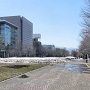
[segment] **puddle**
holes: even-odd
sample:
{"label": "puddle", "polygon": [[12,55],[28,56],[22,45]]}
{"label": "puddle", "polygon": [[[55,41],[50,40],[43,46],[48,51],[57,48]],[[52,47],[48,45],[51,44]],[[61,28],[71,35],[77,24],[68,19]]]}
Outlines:
{"label": "puddle", "polygon": [[81,73],[85,73],[90,74],[90,68],[89,68],[84,64],[65,64],[65,68],[64,66],[65,70],[71,71],[69,72]]}

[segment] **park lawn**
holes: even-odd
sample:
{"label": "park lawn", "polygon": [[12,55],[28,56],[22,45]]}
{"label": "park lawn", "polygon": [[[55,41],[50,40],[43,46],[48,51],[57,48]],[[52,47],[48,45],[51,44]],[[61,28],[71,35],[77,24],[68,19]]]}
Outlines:
{"label": "park lawn", "polygon": [[30,71],[40,68],[46,66],[46,64],[38,64],[24,65],[13,65],[9,64],[11,65],[4,64],[0,64],[0,81],[2,81],[16,76]]}

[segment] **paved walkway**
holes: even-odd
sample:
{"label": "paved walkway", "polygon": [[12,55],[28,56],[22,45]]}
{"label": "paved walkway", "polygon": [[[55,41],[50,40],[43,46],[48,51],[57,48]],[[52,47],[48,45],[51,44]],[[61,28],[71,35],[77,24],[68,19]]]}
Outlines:
{"label": "paved walkway", "polygon": [[14,78],[1,82],[0,83],[0,90],[90,90],[90,74],[80,73],[75,73],[67,71],[64,70],[63,66],[61,66],[60,64],[56,64],[58,65],[44,67],[27,73],[25,74],[29,76],[28,78],[21,79],[23,78],[15,77]]}

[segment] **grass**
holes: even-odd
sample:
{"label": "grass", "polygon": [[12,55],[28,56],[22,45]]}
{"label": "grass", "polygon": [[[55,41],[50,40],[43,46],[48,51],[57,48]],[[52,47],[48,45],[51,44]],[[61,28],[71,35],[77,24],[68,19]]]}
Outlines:
{"label": "grass", "polygon": [[16,76],[30,71],[40,68],[46,66],[46,64],[38,64],[24,65],[11,65],[7,64],[9,65],[5,64],[0,64],[0,81],[2,81]]}

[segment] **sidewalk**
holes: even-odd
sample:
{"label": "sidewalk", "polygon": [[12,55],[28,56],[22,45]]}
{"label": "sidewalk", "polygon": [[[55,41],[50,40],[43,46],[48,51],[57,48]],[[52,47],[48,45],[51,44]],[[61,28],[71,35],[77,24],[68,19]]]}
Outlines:
{"label": "sidewalk", "polygon": [[30,76],[27,78],[21,79],[23,78],[15,77],[14,78],[1,82],[0,83],[0,90],[90,90],[90,74],[78,73],[68,72],[70,71],[65,71],[65,70],[60,64],[56,64],[58,65],[44,67],[40,69],[37,69],[37,70],[26,73],[26,75]]}

